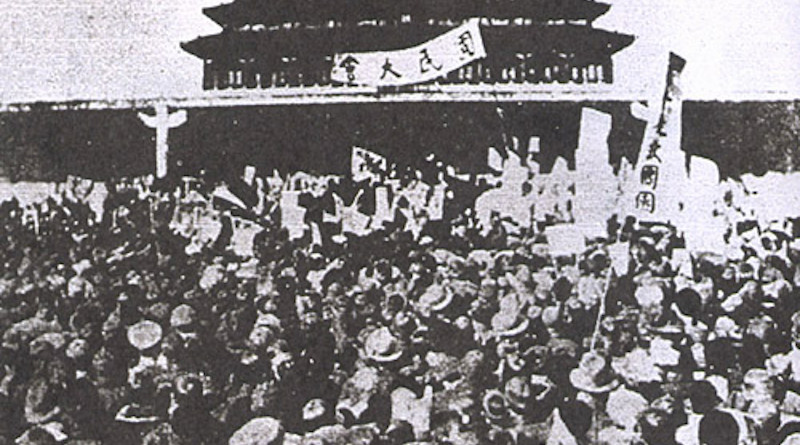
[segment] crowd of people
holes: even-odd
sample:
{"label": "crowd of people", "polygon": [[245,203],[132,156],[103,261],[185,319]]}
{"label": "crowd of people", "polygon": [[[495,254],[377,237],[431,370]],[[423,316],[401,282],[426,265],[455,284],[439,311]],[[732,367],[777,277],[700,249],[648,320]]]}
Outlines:
{"label": "crowd of people", "polygon": [[[209,242],[198,244],[191,227],[175,223],[192,210],[185,188],[110,189],[101,215],[78,199],[51,200],[37,207],[33,220],[16,200],[0,204],[0,236],[8,246],[0,254],[3,267],[0,279],[0,443],[39,444],[493,444],[800,444],[800,241],[790,220],[763,227],[754,222],[732,227],[727,236],[738,245],[737,253],[687,252],[676,227],[610,219],[606,235],[588,241],[584,252],[552,254],[546,236],[533,230],[510,233],[499,219],[486,231],[465,215],[412,232],[391,221],[368,233],[327,238],[291,237],[275,212],[253,222],[261,227],[248,250],[236,249],[230,224]],[[191,192],[210,201],[211,187]]]}

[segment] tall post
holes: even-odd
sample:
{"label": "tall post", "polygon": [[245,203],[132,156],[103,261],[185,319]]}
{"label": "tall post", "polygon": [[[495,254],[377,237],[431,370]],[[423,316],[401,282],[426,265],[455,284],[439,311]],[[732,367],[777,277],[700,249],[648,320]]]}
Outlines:
{"label": "tall post", "polygon": [[139,119],[148,127],[156,130],[156,178],[163,178],[167,175],[168,165],[168,154],[169,150],[168,141],[168,134],[170,129],[178,127],[187,121],[187,115],[186,110],[180,110],[170,113],[165,103],[158,103],[154,105],[155,115],[150,115],[143,113],[138,113]]}

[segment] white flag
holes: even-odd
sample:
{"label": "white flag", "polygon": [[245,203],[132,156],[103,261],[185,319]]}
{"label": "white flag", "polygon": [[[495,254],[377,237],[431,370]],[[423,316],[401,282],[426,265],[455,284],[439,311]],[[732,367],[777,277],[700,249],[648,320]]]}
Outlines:
{"label": "white flag", "polygon": [[373,152],[357,147],[353,147],[351,158],[351,173],[353,181],[358,182],[369,179],[381,180],[380,175],[388,170],[388,162],[386,158]]}

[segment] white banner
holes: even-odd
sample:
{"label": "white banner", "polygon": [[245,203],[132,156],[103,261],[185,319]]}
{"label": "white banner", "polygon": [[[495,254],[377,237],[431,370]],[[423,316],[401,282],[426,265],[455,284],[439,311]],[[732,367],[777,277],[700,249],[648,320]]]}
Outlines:
{"label": "white banner", "polygon": [[639,220],[664,222],[675,221],[682,207],[680,202],[683,198],[682,193],[687,178],[685,153],[681,148],[681,130],[682,97],[680,87],[680,76],[686,62],[677,55],[670,53],[665,92],[660,114],[652,113],[652,119],[647,125],[636,167],[636,175],[633,179],[637,182],[632,204],[634,214]]}
{"label": "white banner", "polygon": [[480,30],[478,18],[471,18],[464,24],[420,45],[410,48],[393,51],[337,54],[334,58],[334,63],[331,74],[332,80],[352,85],[383,86],[397,86],[421,83],[433,80],[476,60],[486,57],[486,54]]}

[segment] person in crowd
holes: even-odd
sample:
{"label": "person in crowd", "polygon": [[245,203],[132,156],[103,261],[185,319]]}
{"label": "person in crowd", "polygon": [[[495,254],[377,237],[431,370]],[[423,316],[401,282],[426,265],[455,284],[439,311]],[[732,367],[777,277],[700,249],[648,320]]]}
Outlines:
{"label": "person in crowd", "polygon": [[[313,180],[316,189],[302,193],[304,236],[293,238],[281,223],[280,189],[257,197],[261,213],[216,207],[210,183],[192,190],[141,180],[111,186],[101,213],[74,197],[60,197],[29,209],[15,200],[0,204],[0,235],[8,247],[0,255],[0,443],[339,444],[710,444],[788,444],[800,434],[800,242],[791,230],[750,223],[746,232],[730,231],[739,252],[686,252],[676,227],[638,223],[630,217],[574,255],[552,254],[541,226],[521,230],[496,214],[482,236],[472,212],[460,212],[434,224],[424,212],[425,193],[391,190],[403,221],[369,221],[372,232],[347,232],[331,208],[333,194],[352,200],[360,191],[362,203],[354,210],[366,212],[376,184]],[[409,178],[392,186],[424,190],[424,183]],[[39,212],[37,225],[27,223],[31,211]]]}

